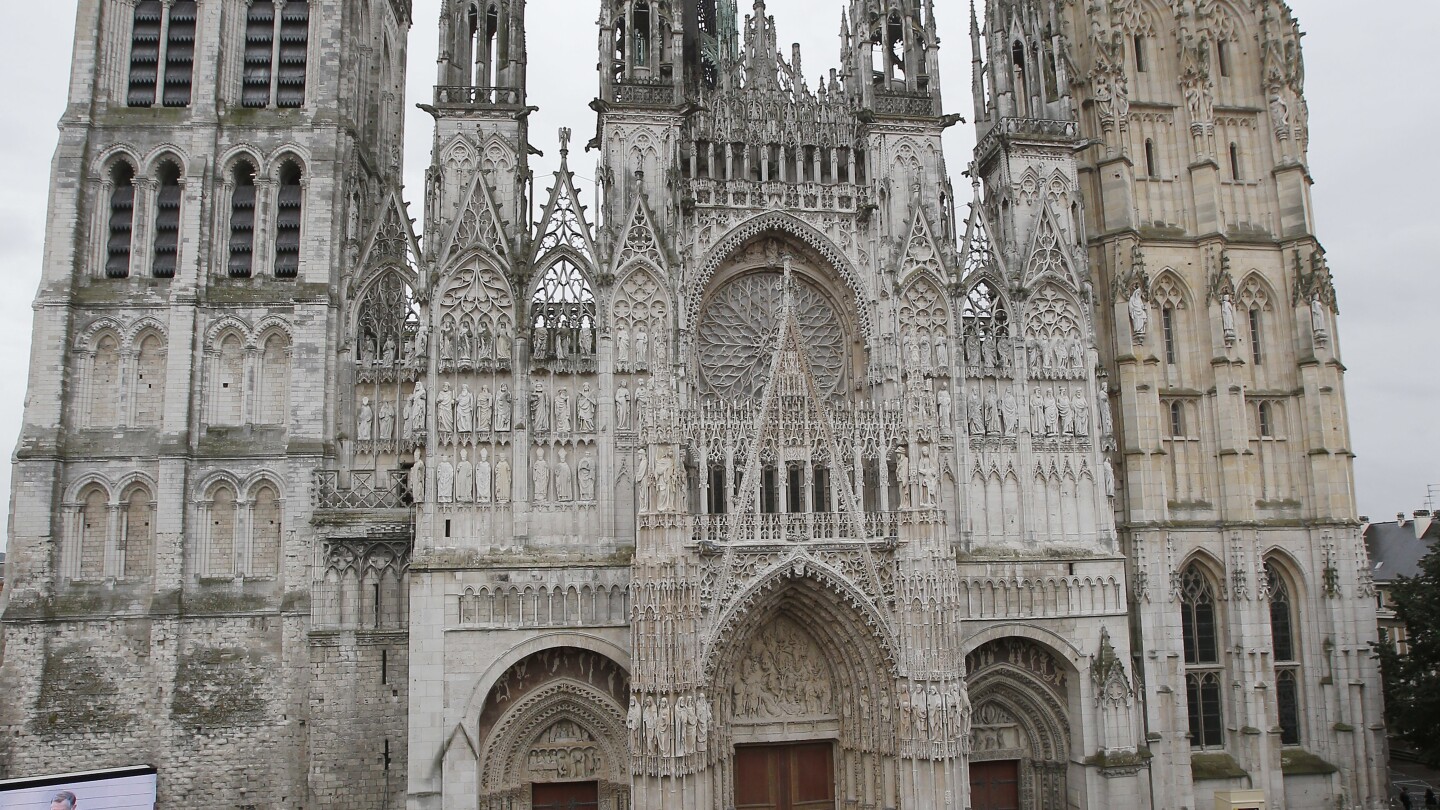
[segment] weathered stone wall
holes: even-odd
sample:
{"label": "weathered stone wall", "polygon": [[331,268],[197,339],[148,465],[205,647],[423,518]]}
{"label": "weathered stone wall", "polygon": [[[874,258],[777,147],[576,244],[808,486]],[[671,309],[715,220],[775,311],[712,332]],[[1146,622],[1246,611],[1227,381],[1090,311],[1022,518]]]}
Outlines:
{"label": "weathered stone wall", "polygon": [[310,749],[309,766],[310,806],[368,810],[396,810],[405,806],[408,708],[408,635],[402,632],[349,632],[311,635],[310,643],[310,693],[307,718]]}

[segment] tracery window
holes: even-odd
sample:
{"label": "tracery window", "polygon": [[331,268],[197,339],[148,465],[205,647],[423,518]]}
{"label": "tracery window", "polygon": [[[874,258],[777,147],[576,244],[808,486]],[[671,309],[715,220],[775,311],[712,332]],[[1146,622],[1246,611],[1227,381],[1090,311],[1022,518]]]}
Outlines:
{"label": "tracery window", "polygon": [[579,266],[569,258],[562,256],[550,265],[536,288],[530,307],[532,352],[535,359],[563,361],[583,357],[593,357],[595,350],[595,299],[590,283]]}
{"label": "tracery window", "polygon": [[1267,350],[1265,323],[1267,314],[1270,310],[1270,297],[1268,291],[1258,277],[1252,275],[1242,285],[1238,295],[1239,308],[1246,313],[1251,351],[1251,362],[1256,366],[1263,365]]}
{"label": "tracery window", "polygon": [[152,262],[152,275],[156,278],[173,278],[177,272],[182,191],[180,184],[180,169],[174,162],[166,161],[159,169]]}
{"label": "tracery window", "polygon": [[232,171],[232,186],[230,204],[228,275],[233,278],[249,278],[253,273],[256,201],[255,169],[249,162],[237,161]]}
{"label": "tracery window", "polygon": [[1002,375],[1008,372],[1012,364],[1012,347],[1008,345],[1011,334],[1010,316],[996,288],[988,281],[982,280],[971,288],[964,301],[962,316],[964,334],[962,351],[970,376]]}
{"label": "tracery window", "polygon": [[253,0],[247,13],[241,102],[244,107],[261,108],[272,106],[284,108],[296,108],[304,106],[308,60],[310,10],[308,0],[287,0],[279,7],[271,0]]}
{"label": "tracery window", "polygon": [[[438,342],[440,370],[483,368],[508,369],[511,363],[514,334],[512,314],[516,305],[508,283],[497,271],[487,267],[466,267],[444,283],[443,291],[438,298],[441,321]],[[383,342],[376,347],[383,352]]]}
{"label": "tracery window", "polygon": [[134,208],[136,192],[134,182],[135,170],[128,161],[120,160],[113,165],[110,172],[111,187],[107,228],[108,236],[106,246],[105,275],[110,278],[125,278],[129,276],[133,241]]}
{"label": "tracery window", "polygon": [[1270,604],[1270,621],[1276,680],[1276,698],[1282,745],[1300,745],[1301,733],[1297,646],[1295,641],[1293,604],[1288,583],[1274,561],[1265,561],[1264,568]]}
{"label": "tracery window", "polygon": [[359,308],[356,355],[362,367],[392,368],[404,360],[412,348],[419,329],[419,314],[410,288],[398,274],[390,271],[369,287]]}
{"label": "tracery window", "polygon": [[1154,286],[1153,293],[1156,302],[1161,310],[1161,327],[1166,361],[1167,365],[1174,366],[1178,365],[1182,323],[1181,312],[1185,306],[1183,296],[1175,280],[1167,274],[1161,277]]}
{"label": "tracery window", "polygon": [[1223,745],[1223,713],[1219,651],[1220,647],[1215,587],[1197,563],[1191,563],[1182,573],[1180,578],[1183,645],[1190,742],[1197,748],[1218,747]]}

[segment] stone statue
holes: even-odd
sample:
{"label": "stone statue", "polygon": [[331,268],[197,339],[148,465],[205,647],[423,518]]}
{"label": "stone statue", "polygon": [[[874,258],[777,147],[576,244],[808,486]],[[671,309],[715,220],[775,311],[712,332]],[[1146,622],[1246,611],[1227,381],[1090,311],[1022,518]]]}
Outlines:
{"label": "stone statue", "polygon": [[586,382],[582,384],[577,400],[578,429],[584,433],[596,433],[596,417],[597,405],[595,397],[591,389],[590,383]]}
{"label": "stone statue", "polygon": [[964,336],[963,352],[966,365],[972,367],[977,367],[983,364],[981,344],[979,336],[972,332]]}
{"label": "stone statue", "polygon": [[554,415],[553,424],[556,433],[560,435],[569,435],[572,430],[573,412],[571,407],[570,396],[567,388],[561,387],[556,393],[554,400]]}
{"label": "stone statue", "polygon": [[904,448],[897,450],[895,457],[895,478],[898,484],[900,497],[900,508],[905,509],[912,508],[912,496],[911,492],[912,480],[912,474],[910,461]]}
{"label": "stone statue", "polygon": [[361,441],[369,441],[373,439],[374,433],[374,414],[369,397],[363,397],[357,416],[357,423],[356,440]]}
{"label": "stone statue", "polygon": [[502,366],[508,365],[512,356],[513,340],[507,320],[502,319],[495,336],[495,346],[497,361]]}
{"label": "stone statue", "polygon": [[1103,468],[1104,476],[1104,484],[1107,497],[1113,500],[1116,496],[1116,478],[1114,468],[1112,463],[1109,459],[1105,459]]}
{"label": "stone statue", "polygon": [[646,419],[651,413],[651,405],[653,390],[653,379],[648,386],[646,382],[638,382],[634,396],[637,427],[642,426]]}
{"label": "stone statue", "polygon": [[426,392],[423,382],[417,382],[409,400],[407,436],[413,436],[421,434],[425,431],[425,423],[427,410],[426,405]]}
{"label": "stone statue", "polygon": [[918,373],[922,367],[922,359],[918,340],[914,332],[907,330],[903,337],[903,345],[905,353],[905,360],[909,373]]}
{"label": "stone statue", "polygon": [[936,506],[939,486],[939,478],[938,469],[928,447],[922,447],[918,468],[918,475],[921,493],[921,507],[932,508]]}
{"label": "stone statue", "polygon": [[364,365],[374,365],[378,353],[377,348],[377,340],[372,336],[366,336],[361,345],[361,360]]}
{"label": "stone statue", "polygon": [[1057,408],[1059,424],[1059,434],[1064,435],[1075,435],[1072,405],[1068,387],[1061,386],[1057,395]]}
{"label": "stone statue", "polygon": [[475,349],[475,341],[473,329],[468,319],[461,322],[459,336],[457,342],[458,360],[462,363],[469,363],[473,361]]}
{"label": "stone statue", "polygon": [[596,498],[596,478],[595,461],[593,455],[586,454],[580,461],[577,468],[579,500],[585,502],[594,502]]}
{"label": "stone statue", "polygon": [[1100,430],[1102,437],[1108,437],[1113,435],[1113,415],[1111,411],[1109,395],[1105,386],[1101,385],[1099,389],[1097,411]]}
{"label": "stone statue", "polygon": [[616,361],[619,368],[623,369],[628,368],[630,361],[630,344],[629,333],[623,326],[616,330],[615,340],[616,356]]}
{"label": "stone statue", "polygon": [[1008,437],[1015,437],[1018,432],[1019,403],[1014,388],[1007,388],[1001,403],[1001,417],[1003,434]]}
{"label": "stone statue", "polygon": [[655,468],[655,484],[657,492],[657,511],[664,513],[676,511],[675,483],[676,471],[676,461],[673,450],[666,449],[660,452],[657,458]]}
{"label": "stone statue", "polygon": [[388,442],[394,440],[394,429],[396,418],[396,409],[394,403],[387,401],[382,401],[379,406],[378,415],[378,428],[377,441]]}
{"label": "stone statue", "polygon": [[637,367],[644,368],[648,367],[649,356],[648,345],[648,336],[646,330],[643,325],[637,328],[634,338],[634,351],[635,363]]}
{"label": "stone statue", "polygon": [[483,386],[475,399],[475,427],[480,431],[485,432],[491,430],[494,423],[494,397],[490,390],[489,386]]}
{"label": "stone statue", "polygon": [[1001,410],[998,396],[994,388],[985,391],[984,412],[984,426],[986,435],[998,436],[1003,434],[1003,426],[1001,422]]}
{"label": "stone statue", "polygon": [[1058,404],[1053,387],[1045,391],[1043,410],[1044,416],[1045,436],[1056,436],[1059,429],[1059,417]]}
{"label": "stone statue", "polygon": [[384,365],[392,365],[396,362],[398,352],[396,342],[393,336],[387,336],[383,346],[381,358]]}
{"label": "stone statue", "polygon": [[415,460],[408,473],[408,483],[413,502],[417,503],[424,503],[426,495],[426,472],[422,453],[418,448],[414,455]]}
{"label": "stone statue", "polygon": [[1086,437],[1090,435],[1090,407],[1083,389],[1076,388],[1072,401],[1074,433],[1077,437]]}
{"label": "stone statue", "polygon": [[1149,317],[1141,286],[1137,285],[1130,295],[1128,306],[1133,336],[1136,343],[1143,344],[1148,333]]}
{"label": "stone statue", "polygon": [[441,327],[440,346],[440,359],[447,362],[453,360],[455,355],[455,345],[454,322],[448,316]]}
{"label": "stone statue", "polygon": [[542,383],[537,381],[533,387],[530,399],[530,426],[532,433],[537,435],[549,432],[551,414],[549,400]]}
{"label": "stone statue", "polygon": [[1031,434],[1038,436],[1044,435],[1044,405],[1043,396],[1037,388],[1032,388],[1028,393],[1031,416]]}
{"label": "stone statue", "polygon": [[951,365],[950,361],[948,336],[941,332],[936,335],[934,339],[934,364],[936,372],[942,374],[948,374]]}
{"label": "stone statue", "polygon": [[449,459],[443,459],[436,467],[437,474],[436,501],[441,504],[450,503],[454,500],[455,468]]}
{"label": "stone statue", "polygon": [[1326,345],[1330,338],[1325,307],[1319,295],[1315,293],[1310,300],[1310,312],[1313,340],[1317,347]]}
{"label": "stone statue", "polygon": [[428,329],[422,326],[416,333],[413,345],[413,356],[417,364],[424,364],[428,355]]}
{"label": "stone statue", "polygon": [[985,435],[984,416],[984,408],[980,391],[978,387],[972,387],[969,396],[967,411],[969,433],[973,436],[981,436]]}
{"label": "stone statue", "polygon": [[449,382],[445,382],[436,397],[437,419],[437,428],[442,437],[449,437],[455,431],[455,398]]}
{"label": "stone statue", "polygon": [[473,434],[475,425],[475,398],[467,383],[462,385],[456,404],[455,429],[460,436],[459,441],[464,442]]}
{"label": "stone statue", "polygon": [[475,465],[475,488],[477,500],[482,503],[488,503],[492,501],[493,495],[492,466],[489,456],[489,448],[481,448],[478,460]]}
{"label": "stone statue", "polygon": [[651,508],[651,482],[649,466],[648,452],[643,448],[638,451],[639,455],[637,461],[637,473],[635,478],[637,497],[637,513],[642,514],[649,513]]}
{"label": "stone statue", "polygon": [[460,462],[456,465],[454,482],[455,490],[455,500],[460,503],[472,503],[475,499],[475,476],[473,464],[469,460],[467,450],[463,449],[460,452]]}
{"label": "stone statue", "polygon": [[510,431],[514,406],[511,393],[507,384],[502,383],[496,397],[495,403],[494,428],[496,432],[504,433]]}
{"label": "stone statue", "polygon": [[495,465],[495,501],[501,504],[511,503],[513,483],[511,462],[502,454],[497,457]]}
{"label": "stone statue", "polygon": [[629,388],[622,382],[615,395],[616,415],[618,426],[622,429],[629,429],[631,425],[631,412],[630,408],[631,396]]}
{"label": "stone statue", "polygon": [[661,329],[657,329],[653,343],[655,362],[656,366],[665,366],[669,361],[670,357],[668,336]]}
{"label": "stone statue", "polygon": [[574,501],[574,478],[572,468],[568,461],[568,453],[563,447],[557,450],[557,460],[553,471],[555,500],[564,503]]}
{"label": "stone statue", "polygon": [[1226,347],[1233,347],[1237,339],[1236,318],[1236,310],[1231,296],[1227,293],[1222,297],[1221,308],[1222,327]]}
{"label": "stone statue", "polygon": [[937,405],[939,413],[939,422],[942,434],[949,435],[953,433],[953,399],[947,386],[941,388],[937,394]]}
{"label": "stone statue", "polygon": [[535,457],[531,467],[532,501],[537,504],[549,503],[551,490],[551,469],[545,457],[544,449],[537,449]]}

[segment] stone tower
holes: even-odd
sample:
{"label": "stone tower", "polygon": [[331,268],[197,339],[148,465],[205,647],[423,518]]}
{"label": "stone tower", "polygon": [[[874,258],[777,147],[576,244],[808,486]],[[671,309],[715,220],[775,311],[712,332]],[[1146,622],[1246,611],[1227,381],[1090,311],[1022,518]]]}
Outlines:
{"label": "stone tower", "polygon": [[[278,806],[310,796],[323,803],[342,756],[306,754],[328,731],[327,714],[344,712],[343,699],[315,712],[327,669],[308,629],[314,535],[310,491],[314,471],[330,465],[341,437],[331,414],[341,314],[338,303],[364,220],[398,179],[408,2],[316,0],[86,2],[79,3],[69,107],[61,120],[25,421],[17,453],[2,678],[8,687],[0,770],[8,775],[149,762],[170,773],[163,796]],[[334,741],[360,743],[360,728],[348,727]],[[381,754],[379,740],[364,743],[367,756]]]}

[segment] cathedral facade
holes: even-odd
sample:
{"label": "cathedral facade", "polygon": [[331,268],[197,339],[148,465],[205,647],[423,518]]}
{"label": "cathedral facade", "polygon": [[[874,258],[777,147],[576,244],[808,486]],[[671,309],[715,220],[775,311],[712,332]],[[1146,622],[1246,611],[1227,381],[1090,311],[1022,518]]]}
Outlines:
{"label": "cathedral facade", "polygon": [[990,0],[971,14],[975,148],[963,173],[946,163],[942,60],[934,0],[846,0],[839,68],[807,80],[797,47],[786,52],[763,0],[600,0],[595,189],[577,189],[569,129],[552,179],[532,171],[525,0],[446,0],[439,23],[440,55],[421,231],[400,192],[408,0],[80,0],[71,93],[56,161],[23,434],[17,451],[0,659],[0,778],[140,764],[156,766],[162,798],[231,806],[463,810],[739,808],[1383,808],[1387,800],[1385,728],[1373,640],[1374,594],[1355,510],[1335,294],[1311,213],[1301,32],[1282,0]]}

